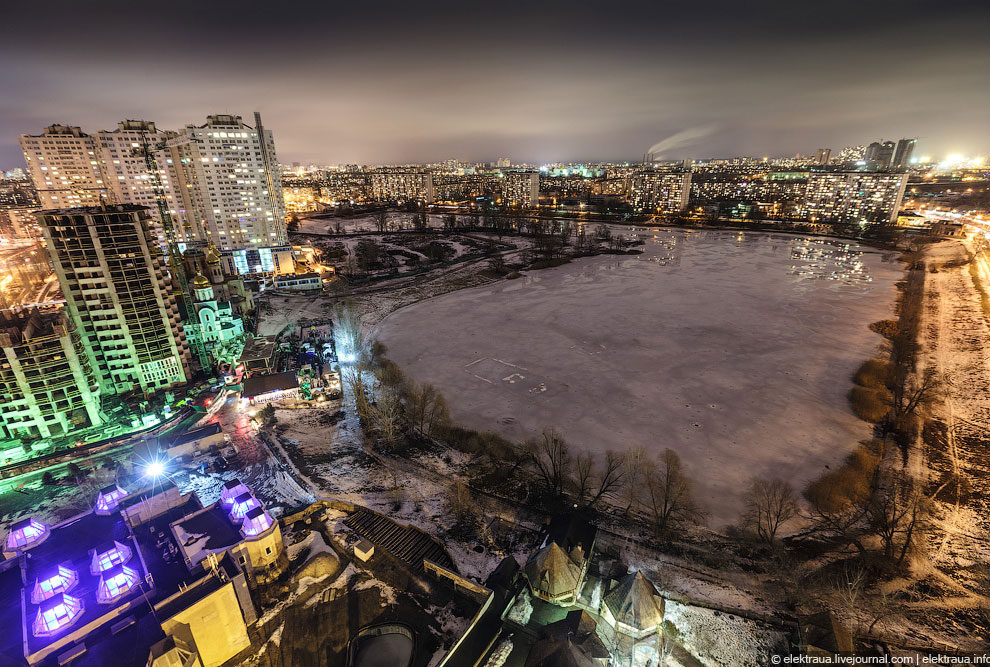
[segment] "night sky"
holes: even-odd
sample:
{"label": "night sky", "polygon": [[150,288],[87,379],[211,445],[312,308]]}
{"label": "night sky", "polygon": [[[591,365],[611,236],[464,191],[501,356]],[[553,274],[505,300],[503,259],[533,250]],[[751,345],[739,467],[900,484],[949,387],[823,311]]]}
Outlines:
{"label": "night sky", "polygon": [[990,148],[990,2],[873,1],[701,2],[370,2],[97,2],[5,2],[0,30],[0,168],[23,166],[17,138],[55,122],[79,125],[86,130],[112,129],[123,118],[145,118],[167,128],[203,122],[208,113],[263,114],[283,162],[364,163],[424,162],[448,158],[487,161],[506,155],[515,161],[637,160],[660,141],[664,158],[792,154],[905,136],[919,138],[917,154],[941,157],[949,153],[984,155]]}

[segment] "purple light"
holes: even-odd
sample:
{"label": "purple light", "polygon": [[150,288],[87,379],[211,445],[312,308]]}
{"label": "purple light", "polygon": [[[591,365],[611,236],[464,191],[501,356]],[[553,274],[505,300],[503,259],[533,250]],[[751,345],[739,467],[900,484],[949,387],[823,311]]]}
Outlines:
{"label": "purple light", "polygon": [[244,494],[250,494],[250,490],[242,483],[237,479],[233,479],[225,483],[221,492],[221,503],[224,507],[229,509],[234,503],[236,498]]}
{"label": "purple light", "polygon": [[246,537],[250,537],[258,535],[267,530],[273,523],[272,517],[259,506],[248,512],[241,528],[242,534]]}
{"label": "purple light", "polygon": [[237,523],[244,519],[248,512],[256,508],[260,508],[262,504],[249,493],[243,493],[234,500],[230,513],[230,518],[233,522]]}
{"label": "purple light", "polygon": [[99,603],[111,603],[123,596],[137,585],[140,580],[136,571],[123,565],[119,565],[104,572],[99,583],[97,593],[97,599]]}
{"label": "purple light", "polygon": [[12,524],[5,543],[5,551],[10,552],[27,549],[37,545],[46,539],[49,534],[49,529],[43,524],[32,518],[28,518]]}
{"label": "purple light", "polygon": [[116,510],[120,500],[126,496],[127,492],[115,484],[102,488],[97,498],[95,510],[97,514],[109,514]]}
{"label": "purple light", "polygon": [[71,590],[78,582],[78,576],[74,570],[61,564],[37,579],[31,594],[31,603],[38,604],[58,594]]}
{"label": "purple light", "polygon": [[59,594],[44,602],[40,606],[32,627],[33,634],[37,637],[44,637],[53,635],[69,626],[83,614],[83,604],[81,599],[73,597],[67,594]]}
{"label": "purple light", "polygon": [[131,549],[127,546],[116,541],[115,540],[112,547],[95,550],[94,549],[90,568],[91,574],[96,575],[111,569],[115,566],[125,563],[132,557]]}

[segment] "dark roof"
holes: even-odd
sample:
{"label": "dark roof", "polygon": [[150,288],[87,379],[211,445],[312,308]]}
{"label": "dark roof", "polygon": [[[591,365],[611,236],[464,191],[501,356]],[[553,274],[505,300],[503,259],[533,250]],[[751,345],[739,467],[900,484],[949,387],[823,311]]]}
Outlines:
{"label": "dark roof", "polygon": [[215,422],[203,427],[179,435],[172,441],[171,446],[176,446],[204,438],[221,433],[222,429],[219,422]]}
{"label": "dark roof", "polygon": [[596,632],[597,623],[586,611],[577,609],[568,613],[564,619],[547,625],[543,628],[544,636],[556,639],[560,641],[567,639],[587,656],[592,658],[605,659],[609,657],[609,653],[606,647]]}
{"label": "dark roof", "polygon": [[246,361],[260,359],[267,359],[272,356],[276,348],[275,342],[263,337],[249,339],[246,343],[242,351],[239,361]]}
{"label": "dark roof", "polygon": [[575,547],[580,546],[586,559],[588,557],[598,529],[582,516],[575,513],[554,516],[550,521],[547,530],[547,541],[556,543],[570,554]]}
{"label": "dark roof", "polygon": [[296,374],[293,370],[280,373],[253,376],[244,381],[242,392],[242,397],[250,398],[276,391],[298,388],[298,382]]}
{"label": "dark roof", "polygon": [[203,547],[209,550],[223,549],[240,541],[241,537],[238,531],[229,520],[223,509],[216,505],[181,520],[176,523],[182,530],[191,535],[207,535],[207,540]]}

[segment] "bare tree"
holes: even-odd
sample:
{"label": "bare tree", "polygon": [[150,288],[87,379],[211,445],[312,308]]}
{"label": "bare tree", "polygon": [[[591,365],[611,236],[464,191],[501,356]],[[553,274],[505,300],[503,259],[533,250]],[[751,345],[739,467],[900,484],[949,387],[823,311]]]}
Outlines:
{"label": "bare tree", "polygon": [[543,483],[552,498],[558,499],[563,497],[570,477],[572,460],[567,444],[559,433],[552,429],[544,429],[539,440],[529,443],[530,458],[536,470],[537,475]]}
{"label": "bare tree", "polygon": [[623,514],[627,517],[640,500],[641,484],[643,473],[642,463],[646,460],[645,448],[641,445],[636,445],[628,450],[624,458],[624,471],[625,489],[624,500],[626,506]]}
{"label": "bare tree", "polygon": [[780,479],[752,478],[744,499],[743,525],[756,532],[760,539],[768,544],[773,544],[778,530],[782,524],[795,516],[797,512],[796,496],[791,485]]}
{"label": "bare tree", "polygon": [[609,449],[606,453],[604,462],[600,463],[596,470],[595,479],[596,484],[587,502],[586,506],[593,509],[599,502],[612,497],[621,490],[627,473],[625,457],[621,454]]}
{"label": "bare tree", "polygon": [[397,441],[400,430],[402,411],[401,401],[397,392],[392,388],[379,384],[375,393],[375,399],[369,406],[370,425],[379,435],[384,443],[390,447]]}
{"label": "bare tree", "polygon": [[375,223],[376,228],[378,232],[384,232],[388,230],[390,218],[386,209],[382,209],[382,210],[375,212],[372,217]]}
{"label": "bare tree", "polygon": [[916,534],[922,526],[926,511],[927,503],[921,487],[911,475],[903,470],[885,467],[878,480],[867,507],[867,515],[872,531],[880,540],[884,558],[898,566],[902,564],[914,541]]}
{"label": "bare tree", "polygon": [[334,335],[342,362],[358,362],[363,359],[367,350],[367,341],[359,310],[351,300],[346,300],[336,304],[333,311]]}
{"label": "bare tree", "polygon": [[445,398],[442,393],[437,392],[435,397],[431,404],[427,407],[425,415],[425,431],[428,436],[432,437],[437,430],[445,427],[450,424],[450,416],[448,407]]}
{"label": "bare tree", "polygon": [[663,540],[667,540],[687,523],[703,521],[705,514],[694,501],[691,482],[684,474],[679,457],[674,450],[666,448],[658,460],[647,460],[643,467],[643,476],[642,503],[652,523],[656,535]]}

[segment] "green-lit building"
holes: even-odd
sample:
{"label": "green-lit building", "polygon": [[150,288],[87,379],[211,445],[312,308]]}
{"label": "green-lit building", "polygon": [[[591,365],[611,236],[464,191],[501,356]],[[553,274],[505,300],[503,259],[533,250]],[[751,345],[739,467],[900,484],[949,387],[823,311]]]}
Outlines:
{"label": "green-lit building", "polygon": [[[100,388],[95,374],[84,351],[78,330],[61,310],[26,309],[19,311],[0,311],[0,416],[0,442],[22,439],[57,437],[76,429],[101,425]],[[0,452],[0,463],[10,457]]]}

